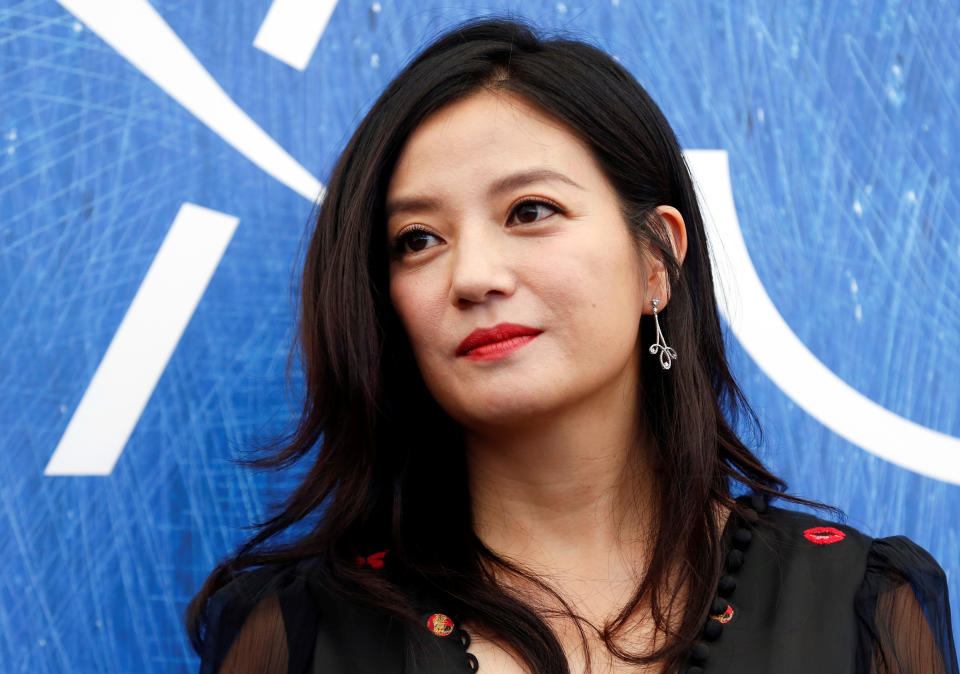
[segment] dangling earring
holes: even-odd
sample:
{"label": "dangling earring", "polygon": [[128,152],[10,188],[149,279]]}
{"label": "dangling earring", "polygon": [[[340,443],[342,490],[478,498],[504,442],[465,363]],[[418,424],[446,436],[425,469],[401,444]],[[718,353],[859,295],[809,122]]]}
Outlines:
{"label": "dangling earring", "polygon": [[671,369],[672,361],[677,358],[677,354],[675,350],[667,345],[660,327],[657,312],[659,298],[653,298],[652,301],[657,341],[649,347],[649,353],[655,355],[659,352],[659,356],[661,367],[665,370]]}

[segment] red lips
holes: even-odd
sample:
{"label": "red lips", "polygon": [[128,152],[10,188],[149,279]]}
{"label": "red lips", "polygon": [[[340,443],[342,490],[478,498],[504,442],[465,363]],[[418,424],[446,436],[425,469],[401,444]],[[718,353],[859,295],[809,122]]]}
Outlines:
{"label": "red lips", "polygon": [[477,329],[467,336],[456,349],[456,355],[461,356],[478,347],[522,336],[541,334],[541,330],[522,325],[509,323],[501,323],[491,328]]}

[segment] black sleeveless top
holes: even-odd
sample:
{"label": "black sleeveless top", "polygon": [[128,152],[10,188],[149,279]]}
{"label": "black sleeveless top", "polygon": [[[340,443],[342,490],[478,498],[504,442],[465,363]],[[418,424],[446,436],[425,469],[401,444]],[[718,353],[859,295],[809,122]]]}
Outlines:
{"label": "black sleeveless top", "polygon": [[[692,673],[729,674],[736,672],[819,673],[959,674],[952,632],[945,574],[929,553],[904,537],[873,539],[848,526],[755,502],[749,519],[730,517],[724,531],[725,565],[702,635],[681,671]],[[244,572],[213,595],[208,605],[208,625],[201,652],[201,673],[337,674],[375,672],[379,674],[453,674],[484,670],[469,650],[469,634],[457,625],[459,618],[421,596],[417,605],[423,616],[421,628],[414,629],[326,590],[314,563],[307,561],[281,568],[264,567]],[[359,561],[377,569],[385,563],[381,554]]]}

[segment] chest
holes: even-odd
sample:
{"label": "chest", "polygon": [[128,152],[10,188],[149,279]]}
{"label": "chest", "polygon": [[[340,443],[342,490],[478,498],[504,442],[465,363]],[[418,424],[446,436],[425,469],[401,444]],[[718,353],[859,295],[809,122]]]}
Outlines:
{"label": "chest", "polygon": [[[469,650],[477,659],[483,674],[530,674],[511,653],[496,644],[489,642],[472,643]],[[594,646],[591,650],[591,671],[595,674],[659,674],[661,668],[654,666],[641,666],[627,664],[613,658],[602,646]],[[571,673],[586,672],[586,664],[582,652],[566,652]]]}
{"label": "chest", "polygon": [[[659,665],[638,665],[623,662],[612,654],[592,627],[585,626],[583,635],[571,624],[564,626],[552,624],[552,628],[564,651],[570,672],[576,674],[589,671],[593,674],[660,674],[663,668]],[[471,638],[468,652],[478,659],[479,671],[485,674],[531,674],[518,655],[501,640],[487,637],[475,629],[470,631]],[[629,632],[628,639],[619,639],[618,644],[631,652],[647,652],[654,647],[652,630],[646,630],[642,624],[633,627]]]}

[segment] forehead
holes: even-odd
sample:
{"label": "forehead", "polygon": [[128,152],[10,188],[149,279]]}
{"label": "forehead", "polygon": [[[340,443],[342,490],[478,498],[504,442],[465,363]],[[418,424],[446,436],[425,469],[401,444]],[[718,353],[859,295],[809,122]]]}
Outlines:
{"label": "forehead", "polygon": [[583,177],[585,172],[597,170],[588,146],[564,123],[514,93],[483,90],[442,108],[423,121],[409,137],[399,157],[388,187],[388,194],[401,196],[408,191],[436,190],[446,186],[461,188],[482,187],[502,174],[527,166],[547,167]]}

